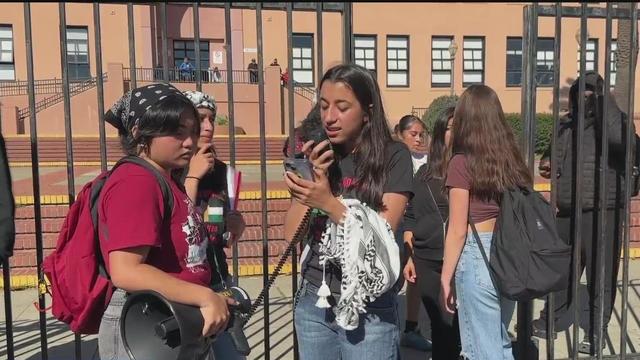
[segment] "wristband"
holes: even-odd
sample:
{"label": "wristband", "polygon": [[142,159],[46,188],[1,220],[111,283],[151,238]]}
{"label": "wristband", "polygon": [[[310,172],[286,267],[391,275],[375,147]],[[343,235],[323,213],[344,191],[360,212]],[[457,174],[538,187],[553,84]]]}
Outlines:
{"label": "wristband", "polygon": [[201,180],[201,178],[193,176],[186,176],[185,179],[195,179],[199,181]]}

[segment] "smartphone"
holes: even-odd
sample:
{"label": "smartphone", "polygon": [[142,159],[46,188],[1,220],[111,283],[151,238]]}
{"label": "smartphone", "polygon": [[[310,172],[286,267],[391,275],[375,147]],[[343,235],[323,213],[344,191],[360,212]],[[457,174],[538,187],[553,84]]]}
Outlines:
{"label": "smartphone", "polygon": [[287,157],[284,161],[284,165],[285,171],[289,171],[294,173],[298,176],[306,180],[313,181],[315,179],[311,162],[305,158],[297,158]]}

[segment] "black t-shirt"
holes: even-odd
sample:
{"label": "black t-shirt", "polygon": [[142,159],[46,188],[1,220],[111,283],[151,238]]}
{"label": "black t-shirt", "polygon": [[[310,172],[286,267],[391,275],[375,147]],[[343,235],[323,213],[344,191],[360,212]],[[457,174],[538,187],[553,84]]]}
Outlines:
{"label": "black t-shirt", "polygon": [[[196,198],[196,206],[202,214],[207,209],[209,201],[214,199],[217,205],[223,208],[223,217],[229,209],[229,200],[227,192],[227,179],[226,175],[227,169],[227,165],[222,161],[215,159],[212,170],[206,173],[199,182]],[[211,285],[215,287],[219,286],[222,282],[221,276],[225,278],[229,276],[228,266],[226,260],[226,256],[221,238],[223,233],[225,232],[224,225],[221,227],[213,223],[207,221],[205,216],[205,226],[210,238],[210,245],[207,249],[207,257],[212,263],[212,278]],[[217,264],[219,271],[214,271]]]}
{"label": "black t-shirt", "polygon": [[447,199],[443,193],[444,183],[442,179],[431,178],[428,182],[423,179],[424,174],[427,169],[427,165],[423,165],[416,174],[413,181],[413,191],[414,195],[409,204],[405,213],[404,222],[404,230],[413,232],[414,239],[414,256],[422,259],[433,260],[443,260],[444,234],[443,221],[447,221],[449,208]]}
{"label": "black t-shirt", "polygon": [[[387,178],[383,189],[384,193],[407,193],[411,198],[412,188],[412,164],[410,152],[405,144],[393,141],[386,146],[385,165]],[[323,268],[319,263],[319,247],[321,236],[325,229],[327,216],[319,215],[312,217],[309,235],[308,253],[303,253],[302,277],[317,287],[321,285]],[[352,186],[355,181],[355,167],[353,153],[339,161],[339,165],[342,177],[343,194],[344,198],[358,198]],[[326,266],[325,277],[326,282],[334,294],[340,294],[341,276],[341,269],[335,264],[328,262]]]}

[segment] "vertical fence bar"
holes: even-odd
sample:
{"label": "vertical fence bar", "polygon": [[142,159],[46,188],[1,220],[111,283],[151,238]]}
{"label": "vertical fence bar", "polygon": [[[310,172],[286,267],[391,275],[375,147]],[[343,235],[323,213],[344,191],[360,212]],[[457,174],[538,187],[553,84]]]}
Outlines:
{"label": "vertical fence bar", "polygon": [[160,10],[161,32],[161,41],[163,72],[163,82],[169,82],[170,78],[169,79],[168,48],[167,23],[167,2],[160,2]]}
{"label": "vertical fence bar", "polygon": [[[262,219],[261,223],[262,237],[263,267],[263,286],[268,288],[269,268],[268,224],[267,208],[267,204],[266,138],[265,105],[263,59],[263,39],[262,16],[262,3],[258,2],[256,5],[256,18],[257,40],[258,64],[259,68],[258,77],[259,111],[260,139],[260,162],[261,184],[261,209]],[[269,318],[270,298],[268,291],[263,305],[264,315],[264,360],[270,360]]]}
{"label": "vertical fence bar", "polygon": [[[228,75],[233,73],[232,37],[231,26],[231,4],[227,1],[225,4],[225,28],[226,48],[227,78],[227,98],[229,125],[229,148],[230,166],[235,168],[236,164],[235,145],[235,128],[234,105],[234,99],[233,76]],[[233,271],[233,281],[235,285],[238,285],[238,273],[239,269],[238,254],[238,242],[236,241],[233,245],[232,267]]]}
{"label": "vertical fence bar", "polygon": [[195,79],[196,83],[196,91],[202,91],[202,72],[200,54],[200,37],[199,30],[200,32],[199,17],[199,3],[194,1],[193,6],[193,11],[194,33],[194,46],[196,67],[196,75]]}
{"label": "vertical fence bar", "polygon": [[2,263],[3,275],[3,287],[5,307],[5,327],[6,345],[6,349],[7,359],[15,359],[14,350],[13,324],[11,293],[10,262],[8,258]]}
{"label": "vertical fence bar", "polygon": [[578,342],[581,304],[580,306],[579,285],[581,274],[581,259],[582,235],[582,198],[583,152],[585,112],[584,108],[585,104],[584,94],[585,90],[586,56],[587,30],[587,3],[581,3],[580,30],[580,68],[578,99],[578,122],[575,128],[576,133],[575,170],[573,194],[574,209],[572,218],[573,250],[573,290],[571,294],[572,303],[574,307],[574,317],[572,349],[571,355],[574,360],[578,358]]}
{"label": "vertical fence bar", "polygon": [[[71,118],[71,113],[70,94],[68,69],[67,50],[66,17],[66,6],[64,2],[59,2],[59,26],[61,67],[65,129],[66,158],[67,180],[67,188],[70,207],[72,205],[75,197],[75,182],[73,158],[73,140]],[[74,337],[75,359],[82,359],[81,348],[81,339],[80,334],[74,332]]]}
{"label": "vertical fence bar", "polygon": [[[600,166],[598,167],[599,175],[598,182],[599,180],[598,197],[599,202],[598,211],[598,224],[599,234],[597,234],[598,244],[598,250],[596,253],[596,268],[598,272],[596,278],[597,289],[599,296],[599,302],[598,306],[599,310],[594,323],[592,323],[591,329],[596,335],[593,340],[593,346],[595,346],[597,359],[601,360],[603,353],[602,344],[604,333],[604,318],[605,264],[604,258],[606,249],[605,242],[607,238],[607,227],[611,226],[615,227],[615,224],[607,224],[607,195],[608,195],[606,179],[607,178],[609,153],[608,128],[609,101],[607,101],[610,90],[610,79],[612,23],[612,17],[611,13],[612,7],[612,3],[607,3],[606,8],[605,37],[605,73],[602,91],[604,98],[601,131],[601,146],[599,160]],[[615,286],[613,291],[616,291]]]}
{"label": "vertical fence bar", "polygon": [[[535,67],[537,43],[537,4],[535,3],[524,8],[523,21],[524,26],[523,31],[523,48],[522,55],[523,77],[522,82],[523,88],[521,93],[522,99],[522,113],[524,125],[523,130],[522,148],[530,173],[534,174],[534,159],[536,119],[535,115],[536,103],[536,92]],[[537,349],[533,344],[531,338],[531,323],[533,312],[533,304],[530,302],[518,302],[517,311],[517,318],[518,330],[516,348],[516,352],[521,359],[530,359],[537,358]]]}
{"label": "vertical fence bar", "polygon": [[[289,147],[288,152],[289,156],[294,156],[295,150],[295,114],[294,99],[293,78],[291,72],[290,78],[287,82],[288,108],[288,119],[289,127],[288,131],[289,137]],[[293,61],[293,8],[293,4],[289,2],[286,6],[287,47],[287,62],[289,69],[293,69],[292,65]],[[297,291],[298,284],[297,271],[297,251],[296,247],[293,247],[291,256],[292,272],[292,302],[295,306],[295,298]],[[294,359],[298,359],[298,346],[295,326],[294,325],[293,334]],[[319,35],[316,37],[319,43],[323,42]]]}
{"label": "vertical fence bar", "polygon": [[[29,2],[23,2],[25,27],[25,42],[27,65],[27,82],[29,107],[30,129],[30,141],[32,177],[34,202],[34,215],[37,267],[38,271],[38,283],[42,284],[45,282],[42,270],[43,252],[42,224],[40,190],[39,165],[37,138],[36,105],[34,82],[33,46],[32,41],[32,30],[30,4]],[[40,311],[39,316],[39,322],[41,353],[42,360],[48,360],[46,313]],[[38,305],[40,309],[46,308],[44,294],[39,293],[38,298]]]}
{"label": "vertical fence bar", "polygon": [[317,78],[316,101],[319,101],[319,84],[324,74],[323,65],[323,6],[321,0],[316,3],[316,21],[317,31],[316,29],[317,37]]}
{"label": "vertical fence bar", "polygon": [[[102,74],[103,73],[101,39],[100,6],[98,2],[93,2],[93,9],[94,24],[95,46],[96,70],[97,110],[98,108],[99,135],[101,171],[107,171],[106,133],[104,118],[104,87]],[[133,87],[134,82],[132,78],[131,83],[131,87]]]}
{"label": "vertical fence bar", "polygon": [[127,5],[128,31],[129,58],[130,76],[130,89],[137,88],[136,66],[135,45],[135,39],[134,16],[134,8],[132,2],[128,2]]}
{"label": "vertical fence bar", "polygon": [[343,11],[342,15],[343,27],[343,63],[351,63],[353,59],[352,49],[353,33],[353,22],[352,11],[353,7],[351,2],[343,2]]}
{"label": "vertical fence bar", "polygon": [[629,267],[630,225],[631,195],[632,163],[631,145],[635,135],[631,130],[634,119],[635,66],[637,61],[638,41],[638,25],[637,3],[633,2],[631,8],[631,58],[629,64],[629,81],[628,102],[628,107],[627,111],[628,117],[626,132],[625,150],[625,189],[624,193],[623,232],[624,239],[623,248],[623,279],[622,290],[620,359],[626,359],[627,355],[627,342],[628,338],[627,329],[627,324],[629,276]]}
{"label": "vertical fence bar", "polygon": [[[549,156],[550,164],[550,175],[551,191],[550,196],[552,208],[555,209],[557,205],[557,159],[556,155],[557,151],[557,138],[559,130],[560,116],[560,64],[562,25],[562,3],[557,1],[555,9],[554,38],[555,36],[554,47],[554,60],[553,106],[553,125],[551,141],[551,152]],[[552,360],[556,357],[554,351],[555,345],[555,313],[554,294],[550,293],[547,297],[547,322],[546,353],[548,360]]]}

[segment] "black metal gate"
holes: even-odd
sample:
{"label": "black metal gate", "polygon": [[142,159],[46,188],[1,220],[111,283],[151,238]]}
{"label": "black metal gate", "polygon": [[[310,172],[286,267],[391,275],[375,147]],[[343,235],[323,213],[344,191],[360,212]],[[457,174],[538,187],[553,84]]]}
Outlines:
{"label": "black metal gate", "polygon": [[[605,7],[596,3],[593,7],[584,2],[578,7],[559,4],[542,6],[535,3],[524,8],[522,61],[523,67],[522,112],[524,119],[524,136],[523,147],[526,160],[533,174],[534,168],[534,153],[536,126],[535,116],[536,104],[536,87],[538,23],[540,17],[551,17],[555,19],[553,70],[553,114],[554,120],[551,161],[551,202],[556,207],[558,196],[556,142],[560,125],[560,68],[563,19],[578,18],[580,22],[579,42],[580,46],[578,95],[585,91],[586,51],[588,36],[587,28],[588,20],[604,19],[606,42],[603,91],[608,91],[611,77],[612,23],[614,19],[631,21],[631,58],[629,62],[629,86],[626,92],[628,107],[620,110],[629,115],[628,128],[622,130],[626,135],[625,173],[623,198],[624,206],[620,232],[623,236],[622,281],[620,343],[617,353],[611,349],[611,355],[604,356],[601,344],[604,338],[604,283],[605,265],[603,261],[605,250],[605,210],[598,213],[598,232],[592,236],[599,240],[596,258],[596,282],[600,298],[599,310],[595,317],[595,344],[596,353],[592,358],[613,358],[617,359],[640,358],[639,348],[635,350],[627,329],[629,314],[629,259],[632,159],[631,145],[635,134],[630,130],[634,112],[635,66],[638,48],[637,29],[638,12],[636,3],[632,3],[632,11],[607,3]],[[574,301],[574,320],[568,356],[574,359],[578,358],[580,311],[580,298],[578,294],[580,279],[580,249],[583,235],[581,227],[573,225],[571,237],[574,247],[571,285]],[[538,358],[537,349],[531,340],[533,309],[532,303],[518,303],[518,341],[517,350],[519,354],[527,354],[526,358]],[[600,166],[597,170],[599,187],[595,201],[601,209],[606,207],[607,185],[606,171],[609,158],[608,141],[602,141]],[[583,197],[582,191],[584,179],[580,176],[574,176],[573,190],[574,194],[573,224],[581,224]],[[575,174],[583,174],[584,146],[584,128],[577,125],[576,138],[577,146],[574,155],[576,159]],[[554,349],[554,321],[548,319],[546,328],[547,334],[545,359],[554,359],[556,355]],[[583,124],[585,120],[585,98],[580,94],[578,106],[578,123]],[[553,313],[554,295],[549,295],[547,300]],[[602,139],[607,139],[607,126],[602,126]],[[603,110],[605,120],[609,111],[606,100]],[[547,318],[554,319],[551,313]]]}
{"label": "black metal gate", "polygon": [[[250,9],[255,11],[258,63],[263,67],[263,10],[278,10],[286,12],[287,59],[290,67],[293,61],[292,45],[293,11],[317,12],[317,39],[322,39],[322,12],[342,13],[344,50],[343,61],[351,61],[351,43],[352,33],[350,3],[329,2],[305,3],[232,3],[214,2],[204,4],[196,3],[171,3],[193,6],[193,18],[194,49],[200,49],[200,22],[199,11],[201,7],[224,8],[227,74],[233,74],[231,18],[231,9]],[[31,3],[24,2],[25,41],[27,62],[27,80],[29,103],[29,113],[36,251],[39,284],[45,282],[40,271],[43,259],[43,231],[37,132],[36,95],[34,87],[34,71],[33,46],[39,45],[32,43]],[[263,284],[267,286],[269,274],[269,240],[267,208],[267,186],[264,71],[258,71],[259,116],[260,132],[260,164],[262,263]],[[172,80],[168,62],[167,3],[138,3],[128,2],[127,7],[129,63],[130,71],[129,76],[130,88],[137,88],[138,74],[136,70],[134,26],[134,7],[141,5],[155,6],[158,13],[158,22],[161,35],[161,57],[162,68],[155,71],[155,77],[166,82]],[[75,192],[74,176],[69,75],[66,38],[66,3],[59,3],[62,87],[63,93],[69,206],[73,203]],[[16,352],[14,344],[9,261],[3,263],[4,293],[6,321],[7,359],[14,359]],[[104,92],[103,77],[97,76],[97,95],[99,126],[101,171],[107,170],[107,154],[105,124],[102,118],[104,111]],[[236,167],[236,150],[234,112],[234,76],[227,76],[230,165]],[[95,46],[96,74],[103,74],[100,14],[101,6],[98,2],[93,2],[93,21],[95,32]],[[268,293],[263,305],[263,359],[270,359],[270,301]],[[39,324],[41,359],[48,360],[48,333],[45,313],[39,313]],[[293,137],[294,117],[307,114],[294,114],[294,81],[287,81],[288,101],[289,134]],[[201,92],[203,79],[199,50],[195,51],[195,81],[197,90]],[[238,259],[238,243],[233,247],[233,269],[234,283],[238,283],[239,266]],[[317,76],[321,79],[323,72],[323,55],[322,40],[317,48]],[[292,285],[293,293],[297,292],[297,257],[294,250],[292,258]],[[75,359],[82,359],[80,335],[75,334]],[[40,293],[38,303],[41,309],[47,308],[44,294]],[[297,346],[294,333],[294,357],[297,358]],[[84,354],[84,359],[92,356]]]}

